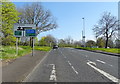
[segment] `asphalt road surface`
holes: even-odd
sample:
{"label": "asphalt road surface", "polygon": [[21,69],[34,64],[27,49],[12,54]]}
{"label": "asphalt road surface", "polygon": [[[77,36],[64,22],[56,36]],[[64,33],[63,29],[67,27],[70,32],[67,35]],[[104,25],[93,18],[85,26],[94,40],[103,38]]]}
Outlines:
{"label": "asphalt road surface", "polygon": [[25,82],[118,82],[120,78],[119,79],[120,75],[118,73],[119,70],[118,69],[119,65],[118,67],[119,62],[118,59],[120,59],[119,57],[110,55],[106,55],[104,54],[98,53],[82,50],[75,49],[71,48],[58,48],[60,49],[55,49],[50,51],[39,63],[33,70],[26,78],[24,81]]}

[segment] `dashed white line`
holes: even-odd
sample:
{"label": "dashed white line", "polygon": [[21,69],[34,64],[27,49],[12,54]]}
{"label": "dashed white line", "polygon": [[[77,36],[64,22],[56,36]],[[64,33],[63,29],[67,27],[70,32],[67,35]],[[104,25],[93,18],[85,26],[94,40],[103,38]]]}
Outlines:
{"label": "dashed white line", "polygon": [[71,61],[67,61],[68,63],[76,74],[78,75],[78,73],[75,68],[74,68],[70,62]]}
{"label": "dashed white line", "polygon": [[117,79],[117,78],[104,71],[100,69],[99,69],[90,63],[96,63],[94,62],[88,61],[87,64],[94,69],[99,72],[112,81],[118,83],[119,81],[119,84],[120,84],[119,80],[120,80],[120,79]]}
{"label": "dashed white line", "polygon": [[106,62],[99,60],[95,60],[101,63],[105,64]]}
{"label": "dashed white line", "polygon": [[[78,73],[75,69],[70,62],[71,61],[67,61],[68,63],[72,68],[74,72],[78,75]],[[63,58],[67,58],[62,52],[60,53],[65,57]]]}
{"label": "dashed white line", "polygon": [[68,62],[71,67],[71,64],[68,60]]}
{"label": "dashed white line", "polygon": [[109,64],[108,65],[112,67],[113,67],[113,65]]}
{"label": "dashed white line", "polygon": [[73,66],[71,66],[75,73],[78,75],[78,73]]}
{"label": "dashed white line", "polygon": [[95,60],[101,63],[106,64],[112,67],[114,65],[108,64],[106,62],[99,60]]}

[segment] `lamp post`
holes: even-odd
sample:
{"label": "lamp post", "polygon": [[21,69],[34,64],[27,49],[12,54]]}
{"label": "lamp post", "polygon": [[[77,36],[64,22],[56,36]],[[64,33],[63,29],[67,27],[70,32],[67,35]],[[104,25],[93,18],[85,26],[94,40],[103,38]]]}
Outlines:
{"label": "lamp post", "polygon": [[81,18],[83,19],[83,38],[82,36],[83,40],[83,44],[85,48],[86,47],[85,42],[85,18]]}

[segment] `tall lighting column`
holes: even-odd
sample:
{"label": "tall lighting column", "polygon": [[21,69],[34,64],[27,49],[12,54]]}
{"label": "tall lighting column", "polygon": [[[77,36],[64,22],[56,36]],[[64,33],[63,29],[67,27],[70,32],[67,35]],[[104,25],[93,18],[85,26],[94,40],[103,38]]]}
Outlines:
{"label": "tall lighting column", "polygon": [[83,38],[82,36],[83,40],[83,44],[85,48],[86,47],[85,42],[85,18],[81,18],[83,19]]}

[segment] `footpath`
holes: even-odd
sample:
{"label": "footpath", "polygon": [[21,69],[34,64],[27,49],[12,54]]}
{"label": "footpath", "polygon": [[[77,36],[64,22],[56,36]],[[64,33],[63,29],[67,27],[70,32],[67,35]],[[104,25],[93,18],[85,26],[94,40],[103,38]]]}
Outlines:
{"label": "footpath", "polygon": [[7,64],[9,65],[2,66],[2,82],[19,82],[26,78],[26,77],[33,69],[42,59],[46,54],[48,52],[42,51],[35,51],[34,54],[34,56],[31,55],[31,53],[29,54],[16,59],[11,63]]}

